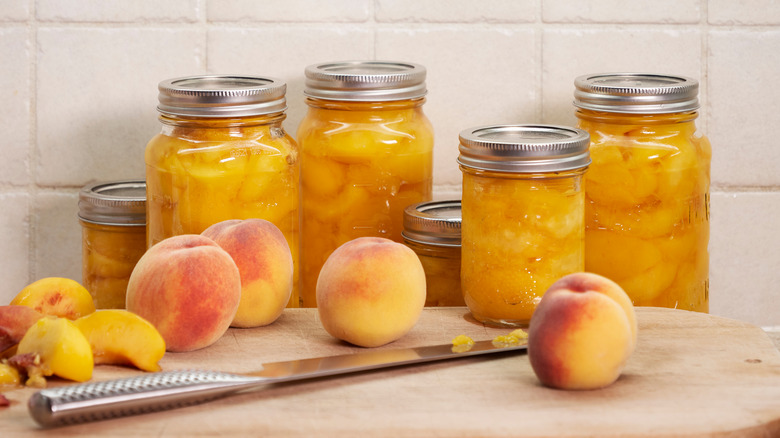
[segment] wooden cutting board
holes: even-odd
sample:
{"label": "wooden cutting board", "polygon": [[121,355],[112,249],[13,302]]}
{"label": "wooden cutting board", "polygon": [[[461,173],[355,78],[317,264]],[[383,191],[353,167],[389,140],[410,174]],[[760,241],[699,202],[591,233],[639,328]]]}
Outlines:
{"label": "wooden cutting board", "polygon": [[[348,436],[395,437],[399,436],[650,437],[780,437],[780,354],[763,330],[745,323],[709,315],[669,309],[638,308],[639,342],[620,379],[608,388],[584,392],[554,390],[539,385],[525,354],[462,359],[278,386],[177,410],[47,430],[40,429],[27,414],[26,401],[35,390],[21,389],[4,392],[13,405],[0,409],[0,434],[4,437],[48,435],[108,436]],[[256,370],[264,362],[346,353],[360,350],[332,339],[322,328],[315,309],[288,309],[275,324],[261,329],[232,329],[216,345],[193,353],[167,353],[161,364],[164,369],[201,368],[235,372]],[[447,343],[457,334],[467,334],[476,340],[491,339],[510,330],[484,327],[470,319],[466,308],[427,308],[412,333],[381,349]],[[92,380],[138,375],[138,371],[122,367],[98,366]],[[54,380],[52,386],[68,383]]]}

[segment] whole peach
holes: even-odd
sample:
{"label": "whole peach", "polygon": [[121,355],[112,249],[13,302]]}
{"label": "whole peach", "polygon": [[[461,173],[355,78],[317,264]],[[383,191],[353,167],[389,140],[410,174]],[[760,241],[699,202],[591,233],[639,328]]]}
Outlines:
{"label": "whole peach", "polygon": [[201,234],[210,238],[231,255],[240,272],[242,289],[238,310],[231,324],[234,327],[256,327],[271,324],[278,318],[289,301],[293,288],[293,261],[291,251],[283,233],[272,222],[262,219],[248,219],[244,220],[228,220],[212,225]]}
{"label": "whole peach", "polygon": [[627,360],[635,348],[637,336],[637,324],[633,306],[628,296],[617,283],[605,277],[590,273],[574,273],[561,278],[548,288],[532,316],[528,330],[528,356],[534,372],[544,385],[562,389],[594,389],[610,385],[618,379]]}
{"label": "whole peach", "polygon": [[359,346],[368,347],[380,346],[396,340],[406,334],[416,323],[422,311],[426,296],[426,281],[423,268],[416,254],[404,245],[384,238],[362,237],[348,242],[336,249],[328,258],[322,268],[317,281],[316,296],[319,316],[325,330],[334,337]]}
{"label": "whole peach", "polygon": [[188,234],[168,238],[151,247],[140,259],[130,276],[126,299],[126,309],[145,319],[155,326],[164,339],[168,351],[190,351],[206,347],[217,341],[227,330],[237,311],[241,291],[240,274],[234,260],[216,242],[204,236]]}

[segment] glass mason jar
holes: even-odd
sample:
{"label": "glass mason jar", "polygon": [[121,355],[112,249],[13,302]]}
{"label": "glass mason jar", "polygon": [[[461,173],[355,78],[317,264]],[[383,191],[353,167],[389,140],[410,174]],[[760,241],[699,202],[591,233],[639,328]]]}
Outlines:
{"label": "glass mason jar", "polygon": [[321,268],[328,257],[337,247],[355,238],[367,236],[384,237],[402,243],[403,211],[408,205],[430,200],[432,191],[433,129],[422,108],[425,101],[425,67],[416,64],[380,61],[329,62],[310,66],[305,69],[307,114],[300,124],[297,137],[301,147],[302,211],[301,298],[304,307],[316,307],[316,283]]}
{"label": "glass mason jar", "polygon": [[79,221],[82,227],[82,283],[92,296],[96,309],[124,309],[127,286],[131,274],[137,262],[146,250],[146,187],[144,181],[129,181],[103,182],[85,185],[79,193]]}
{"label": "glass mason jar", "polygon": [[584,269],[584,193],[582,189],[583,176],[590,162],[588,151],[589,137],[585,131],[573,128],[545,125],[499,125],[468,129],[461,132],[458,162],[463,173],[462,200],[462,257],[461,280],[465,302],[476,320],[490,325],[526,327],[541,297],[550,285],[561,277]]}
{"label": "glass mason jar", "polygon": [[244,76],[213,75],[188,77],[166,80],[159,84],[159,110],[162,129],[148,144],[145,152],[147,193],[147,245],[151,246],[168,237],[183,234],[199,234],[212,224],[231,219],[261,218],[270,221],[282,231],[292,252],[295,269],[294,289],[288,306],[298,307],[299,171],[297,143],[284,130],[282,123],[286,116],[286,83],[272,78]]}
{"label": "glass mason jar", "polygon": [[459,200],[425,202],[408,206],[404,212],[404,230],[402,234],[404,242],[418,255],[425,272],[427,288],[425,306],[466,306],[460,288],[461,254],[461,204]]}
{"label": "glass mason jar", "polygon": [[709,140],[697,133],[698,85],[696,80],[684,77],[649,74],[594,74],[575,79],[575,103],[578,126],[591,134],[591,154],[593,162],[586,176],[586,270],[609,277],[622,286],[637,306],[659,306],[706,312],[708,308],[710,145]]}

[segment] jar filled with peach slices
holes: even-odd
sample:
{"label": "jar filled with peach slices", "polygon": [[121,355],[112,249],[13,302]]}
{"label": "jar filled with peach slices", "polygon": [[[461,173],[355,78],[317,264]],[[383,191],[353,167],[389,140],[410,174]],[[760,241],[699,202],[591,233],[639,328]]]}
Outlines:
{"label": "jar filled with peach slices", "polygon": [[459,200],[448,200],[446,201],[432,201],[409,205],[404,212],[404,230],[402,234],[404,243],[416,253],[424,269],[427,287],[425,305],[430,307],[441,306],[465,306],[460,286],[461,256],[461,204]]}
{"label": "jar filled with peach slices", "polygon": [[142,179],[94,183],[84,186],[79,193],[79,221],[82,227],[82,283],[92,296],[96,309],[124,309],[128,280],[137,262],[146,250],[146,186]]}
{"label": "jar filled with peach slices", "polygon": [[[286,109],[286,84],[278,79],[252,76],[208,75],[170,79],[159,83],[159,118],[163,130],[148,143],[145,154],[147,193],[147,242],[149,247],[168,237],[183,234],[199,234],[213,224],[230,219],[258,218],[268,220],[282,231],[292,252],[295,269],[294,283],[297,287],[299,215],[299,168],[298,145],[282,126]],[[289,306],[298,307],[298,288],[294,286]]]}
{"label": "jar filled with peach slices", "polygon": [[426,92],[426,69],[418,64],[383,61],[326,62],[305,68],[305,92],[308,111],[297,132],[297,139],[301,146],[302,214],[301,294],[303,306],[314,307],[317,278],[326,259],[340,245],[355,238],[368,236],[388,238],[402,243],[403,213],[406,206],[431,199],[432,183],[433,129],[423,110]]}
{"label": "jar filled with peach slices", "polygon": [[466,305],[475,319],[489,325],[527,327],[536,307],[547,288],[562,276],[584,270],[584,207],[583,176],[590,162],[588,150],[589,138],[587,132],[574,128],[546,125],[498,125],[467,129],[460,133],[460,154],[458,161],[463,174],[461,239],[462,243],[461,285]]}
{"label": "jar filled with peach slices", "polygon": [[709,212],[711,147],[708,140],[697,132],[698,81],[686,77],[651,74],[618,73],[585,75],[575,79],[575,102],[578,126],[591,134],[591,154],[593,163],[586,177],[586,269],[608,277],[620,284],[638,306],[657,306],[708,312]]}

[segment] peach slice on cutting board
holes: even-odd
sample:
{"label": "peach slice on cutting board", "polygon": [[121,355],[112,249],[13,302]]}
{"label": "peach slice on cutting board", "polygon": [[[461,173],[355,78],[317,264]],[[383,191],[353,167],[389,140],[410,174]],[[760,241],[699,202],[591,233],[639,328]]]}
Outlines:
{"label": "peach slice on cutting board", "polygon": [[16,355],[9,360],[26,368],[29,378],[27,384],[31,386],[44,386],[43,377],[54,375],[62,378],[79,382],[84,382],[91,378],[94,365],[92,351],[89,343],[86,338],[73,322],[65,318],[45,317],[38,320],[26,333],[19,343]]}
{"label": "peach slice on cutting board", "polygon": [[153,325],[141,317],[129,311],[117,309],[98,310],[93,313],[77,319],[74,323],[86,338],[91,346],[95,364],[132,365],[142,370],[152,372],[161,370],[158,361],[165,355],[165,343],[161,335]]}
{"label": "peach slice on cutting board", "polygon": [[95,306],[91,294],[79,283],[71,279],[58,277],[48,277],[35,281],[21,290],[11,302],[12,305],[22,305],[30,307],[45,315],[49,315],[67,318],[73,320],[95,311]]}

